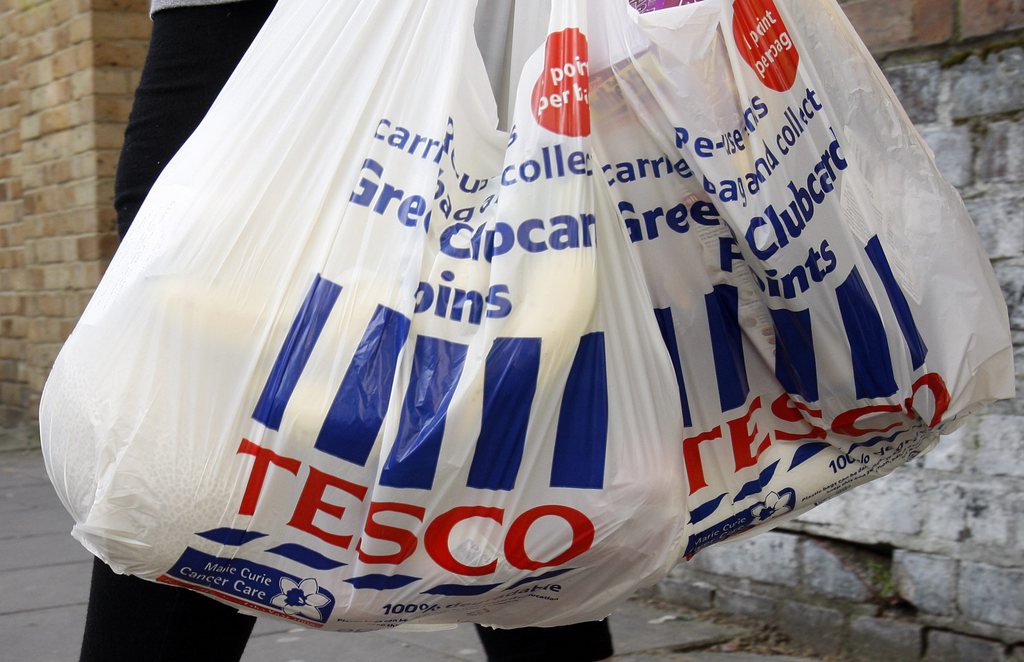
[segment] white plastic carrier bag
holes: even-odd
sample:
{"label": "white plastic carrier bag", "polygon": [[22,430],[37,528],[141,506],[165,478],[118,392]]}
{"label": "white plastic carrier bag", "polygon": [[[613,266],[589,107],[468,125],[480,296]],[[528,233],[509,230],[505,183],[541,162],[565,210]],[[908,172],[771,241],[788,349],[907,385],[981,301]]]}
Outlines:
{"label": "white plastic carrier bag", "polygon": [[164,172],[53,368],[41,404],[41,430],[49,476],[76,523],[72,535],[115,570],[203,592],[240,608],[328,629],[355,630],[468,621],[505,627],[564,624],[603,617],[639,587],[654,583],[680,560],[735,534],[762,530],[909,461],[986,403],[1014,392],[1006,306],[967,214],[834,0],[707,0],[640,15],[623,0],[555,0],[549,22],[515,80],[510,131],[496,130],[496,105],[472,30],[474,3],[463,0],[317,2],[282,0],[205,120]]}

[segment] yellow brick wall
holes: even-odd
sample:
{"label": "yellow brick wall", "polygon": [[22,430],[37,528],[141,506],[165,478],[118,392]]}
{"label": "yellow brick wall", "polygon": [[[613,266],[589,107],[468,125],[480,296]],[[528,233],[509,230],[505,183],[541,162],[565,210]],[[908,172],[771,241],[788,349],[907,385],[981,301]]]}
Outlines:
{"label": "yellow brick wall", "polygon": [[24,315],[24,293],[27,288],[24,267],[23,209],[21,173],[21,90],[18,68],[21,45],[18,30],[18,11],[13,3],[7,1],[0,10],[0,425],[9,429],[23,421],[28,399],[25,364],[21,359],[24,354],[26,323]]}
{"label": "yellow brick wall", "polygon": [[112,203],[114,170],[133,93],[145,55],[150,29],[147,0],[4,0],[0,5],[0,446],[34,444],[33,428],[40,391],[54,357],[79,316],[99,280],[116,244]]}

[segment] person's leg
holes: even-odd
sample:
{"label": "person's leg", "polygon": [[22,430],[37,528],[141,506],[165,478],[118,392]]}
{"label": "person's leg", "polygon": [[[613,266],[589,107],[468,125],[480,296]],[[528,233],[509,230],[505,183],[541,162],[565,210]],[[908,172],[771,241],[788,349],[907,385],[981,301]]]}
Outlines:
{"label": "person's leg", "polygon": [[556,662],[597,662],[611,659],[613,652],[613,645],[607,618],[604,620],[550,628],[533,627],[504,630],[477,626],[477,630],[489,662],[536,662],[540,660]]}
{"label": "person's leg", "polygon": [[195,592],[151,582],[127,575],[117,575],[98,559],[94,563],[87,616],[80,662],[121,662],[132,660],[151,662],[180,662],[186,660],[214,660],[228,662],[240,659],[256,619],[239,613],[235,609]]}
{"label": "person's leg", "polygon": [[[168,9],[155,14],[149,51],[131,113],[115,181],[115,203],[119,236],[123,238],[159,173],[200,122],[274,6],[274,0],[253,0],[217,6]],[[240,659],[256,620],[198,593],[115,574],[102,562],[95,560],[81,656],[82,662],[215,660],[225,662]]]}
{"label": "person's leg", "polygon": [[155,13],[149,51],[132,107],[118,166],[115,184],[115,204],[119,237],[123,237],[161,171],[199,124],[274,6],[276,0],[250,0],[220,5],[169,9]]}

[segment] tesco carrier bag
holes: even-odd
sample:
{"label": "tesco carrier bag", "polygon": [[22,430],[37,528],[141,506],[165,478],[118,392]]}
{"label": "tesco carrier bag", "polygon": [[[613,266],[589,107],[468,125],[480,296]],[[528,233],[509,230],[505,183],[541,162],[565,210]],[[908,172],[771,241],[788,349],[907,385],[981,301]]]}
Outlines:
{"label": "tesco carrier bag", "polygon": [[75,523],[73,536],[116,571],[200,591],[242,609],[327,629],[360,630],[469,621],[504,627],[547,626],[602,618],[639,587],[657,582],[675,563],[733,535],[763,530],[915,458],[985,403],[1014,393],[1006,307],[969,218],[834,0],[706,0],[642,15],[618,0],[555,0],[538,33],[514,36],[531,54],[513,74],[509,131],[496,130],[498,110],[472,30],[475,3],[462,0],[311,2],[282,0],[200,127],[162,174],[52,370],[40,408],[47,471]]}

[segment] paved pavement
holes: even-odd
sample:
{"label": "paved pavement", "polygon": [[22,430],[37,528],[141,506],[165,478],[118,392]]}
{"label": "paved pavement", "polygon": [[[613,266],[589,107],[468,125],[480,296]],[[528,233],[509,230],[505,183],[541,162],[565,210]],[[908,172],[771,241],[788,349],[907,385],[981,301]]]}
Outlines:
{"label": "paved pavement", "polygon": [[[72,522],[51,489],[38,451],[0,452],[0,643],[0,659],[21,662],[68,662],[76,660],[81,640],[88,591],[91,557],[68,533]],[[352,634],[311,631],[271,619],[259,620],[242,662],[362,662],[483,662],[485,657],[471,625],[432,633],[383,632]],[[815,662],[798,658],[715,652],[717,647],[744,633],[741,627],[703,621],[682,609],[670,609],[635,599],[614,614],[611,620],[618,662]]]}

